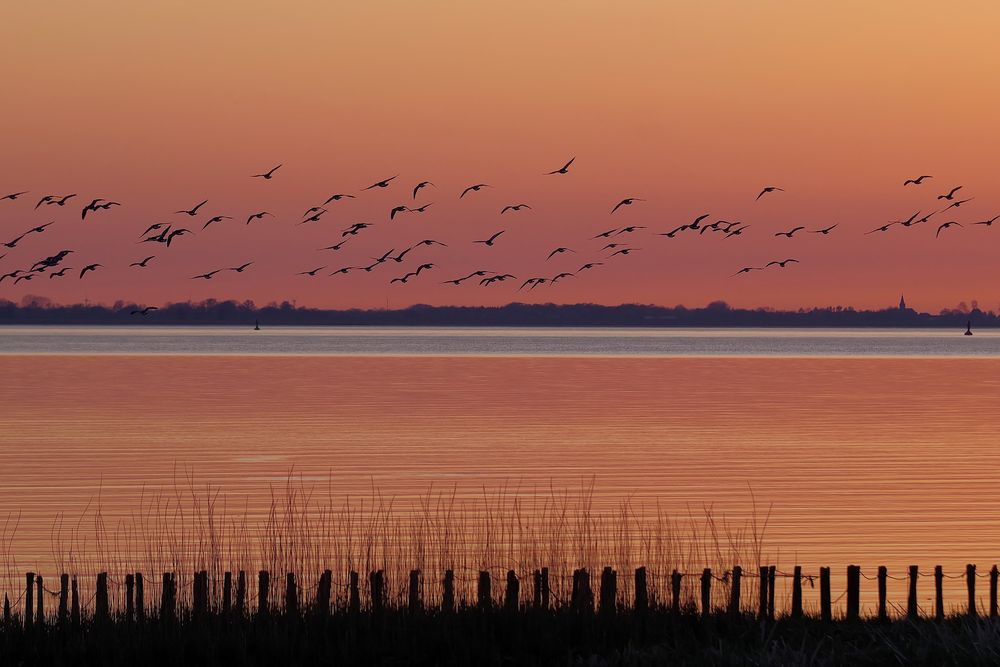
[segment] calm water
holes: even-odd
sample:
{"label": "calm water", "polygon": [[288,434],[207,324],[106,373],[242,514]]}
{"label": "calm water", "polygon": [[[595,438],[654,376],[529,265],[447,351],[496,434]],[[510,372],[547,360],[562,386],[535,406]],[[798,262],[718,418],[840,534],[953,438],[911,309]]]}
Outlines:
{"label": "calm water", "polygon": [[[370,495],[373,485],[404,507],[432,484],[456,486],[464,499],[481,497],[483,485],[512,484],[524,490],[552,485],[574,487],[595,475],[595,508],[610,508],[623,498],[683,516],[708,504],[735,521],[749,516],[749,485],[759,505],[774,504],[765,539],[772,557],[786,568],[798,562],[809,572],[828,564],[840,578],[847,563],[859,563],[869,575],[882,563],[901,576],[910,563],[958,574],[969,561],[988,569],[1000,551],[1000,457],[996,416],[1000,401],[1000,336],[983,333],[970,338],[943,331],[861,331],[527,330],[271,329],[258,333],[229,329],[4,328],[0,338],[0,528],[7,512],[20,510],[21,520],[10,546],[18,570],[56,571],[52,528],[60,513],[73,522],[100,493],[101,518],[108,532],[135,511],[139,496],[153,488],[174,488],[179,466],[218,486],[229,503],[262,513],[270,501],[270,485],[282,485],[290,470],[339,494]],[[948,602],[960,603],[959,582],[948,581]],[[75,545],[80,552],[115,549],[90,542]],[[925,579],[920,598],[927,604],[933,589]]]}

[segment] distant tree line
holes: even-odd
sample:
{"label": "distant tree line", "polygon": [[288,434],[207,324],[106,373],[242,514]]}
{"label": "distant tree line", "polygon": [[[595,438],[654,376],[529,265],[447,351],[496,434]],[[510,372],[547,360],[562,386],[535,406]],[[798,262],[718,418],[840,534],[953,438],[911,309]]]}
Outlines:
{"label": "distant tree line", "polygon": [[258,307],[253,301],[219,301],[212,299],[199,302],[170,303],[144,316],[131,314],[143,306],[121,300],[109,306],[84,304],[56,305],[44,297],[25,296],[20,303],[0,299],[0,324],[189,325],[253,325],[256,320],[263,325],[372,325],[395,326],[614,326],[867,327],[963,327],[970,319],[975,327],[1000,326],[1000,319],[994,311],[981,311],[976,303],[970,308],[963,303],[954,309],[945,309],[937,314],[923,313],[910,309],[857,310],[840,306],[783,311],[767,308],[747,309],[733,308],[719,300],[702,308],[670,307],[635,304],[611,306],[592,304],[535,304],[511,303],[504,306],[440,306],[416,305],[396,310],[329,310],[301,307],[287,301]]}

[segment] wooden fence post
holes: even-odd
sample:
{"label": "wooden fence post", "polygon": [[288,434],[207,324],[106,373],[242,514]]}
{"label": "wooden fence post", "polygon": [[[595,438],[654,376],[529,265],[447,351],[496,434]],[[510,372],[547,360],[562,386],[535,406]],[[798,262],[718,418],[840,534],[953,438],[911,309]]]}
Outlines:
{"label": "wooden fence post", "polygon": [[323,572],[320,578],[317,599],[317,604],[319,615],[325,618],[329,615],[332,595],[332,571],[328,569]]}
{"label": "wooden fence post", "polygon": [[77,577],[73,575],[71,582],[71,625],[77,630],[81,624],[81,614],[79,598],[79,593]]}
{"label": "wooden fence post", "polygon": [[231,615],[232,609],[232,574],[229,570],[224,573],[223,589],[222,610],[223,615],[227,617]]}
{"label": "wooden fence post", "polygon": [[257,613],[258,617],[267,617],[270,607],[269,602],[270,576],[268,571],[261,570],[258,574],[258,606]]}
{"label": "wooden fence post", "polygon": [[492,605],[491,584],[491,579],[489,571],[480,571],[478,575],[477,594],[477,606],[482,610],[486,610],[490,609]]}
{"label": "wooden fence post", "polygon": [[830,567],[820,567],[820,578],[821,616],[821,620],[828,622],[832,620],[831,584],[830,579]]}
{"label": "wooden fence post", "polygon": [[541,572],[538,568],[532,571],[532,595],[533,607],[537,609],[541,607]]}
{"label": "wooden fence post", "polygon": [[381,613],[385,605],[386,599],[386,592],[384,570],[378,570],[370,573],[369,579],[371,599],[371,611],[375,614]]}
{"label": "wooden fence post", "polygon": [[968,616],[975,617],[978,615],[975,596],[976,580],[976,564],[967,564],[966,569],[966,573],[968,596]]}
{"label": "wooden fence post", "polygon": [[770,569],[766,566],[759,566],[759,573],[760,586],[759,595],[759,619],[763,620],[767,619],[768,613],[768,588],[769,578],[768,573]]}
{"label": "wooden fence post", "polygon": [[130,624],[134,621],[134,575],[130,573],[125,576],[126,599],[125,612],[125,621]]}
{"label": "wooden fence post", "polygon": [[45,623],[44,610],[44,592],[43,577],[39,574],[36,578],[37,590],[36,613],[36,626],[44,627]]}
{"label": "wooden fence post", "polygon": [[69,621],[69,574],[63,573],[60,577],[60,589],[59,602],[58,621],[60,625],[64,626]]}
{"label": "wooden fence post", "polygon": [[203,618],[207,613],[208,601],[208,578],[207,571],[199,571],[194,573],[193,588],[193,616],[199,619]]}
{"label": "wooden fence post", "polygon": [[299,610],[298,589],[294,573],[288,572],[286,576],[285,607],[285,613],[287,617],[294,619],[299,617]]}
{"label": "wooden fence post", "polygon": [[25,631],[31,631],[34,623],[34,603],[35,573],[31,572],[27,572],[25,576],[26,581],[25,585],[23,622]]}
{"label": "wooden fence post", "polygon": [[647,611],[649,606],[648,586],[647,577],[647,571],[644,566],[635,569],[635,589],[634,608],[636,612],[643,613]]}
{"label": "wooden fence post", "polygon": [[573,609],[579,612],[589,612],[593,611],[594,601],[590,580],[590,574],[586,568],[581,568],[574,572],[574,584],[571,605]]}
{"label": "wooden fence post", "polygon": [[514,570],[508,570],[506,580],[505,601],[504,606],[506,611],[512,613],[517,612],[519,608],[519,600],[520,596],[519,585],[519,581]]}
{"label": "wooden fence post", "polygon": [[7,593],[4,593],[3,616],[3,625],[5,630],[10,629],[12,622],[11,607],[9,597]]}
{"label": "wooden fence post", "polygon": [[102,572],[97,575],[95,602],[95,620],[99,622],[107,622],[110,616],[109,611],[108,580],[107,573]]}
{"label": "wooden fence post", "polygon": [[419,570],[413,569],[409,573],[408,606],[410,613],[418,613],[421,609],[421,605],[419,583]]}
{"label": "wooden fence post", "polygon": [[241,617],[245,614],[246,610],[247,584],[245,571],[239,570],[237,578],[237,584],[235,600],[235,610],[237,615]]}
{"label": "wooden fence post", "polygon": [[887,604],[887,566],[878,566],[878,617],[879,621],[884,622],[888,621]]}
{"label": "wooden fence post", "polygon": [[768,620],[774,621],[775,616],[775,602],[776,580],[776,566],[772,565],[768,569]]}
{"label": "wooden fence post", "polygon": [[550,590],[549,571],[547,567],[543,567],[541,573],[542,609],[548,609],[550,605]]}
{"label": "wooden fence post", "polygon": [[937,565],[934,572],[935,582],[935,618],[940,621],[944,619],[943,588],[943,571],[942,566]]}
{"label": "wooden fence post", "polygon": [[998,575],[1000,575],[998,571],[997,565],[994,564],[990,571],[990,594],[989,613],[991,618],[994,618],[998,616],[997,586],[998,582]]}
{"label": "wooden fence post", "polygon": [[711,568],[704,568],[700,579],[701,589],[701,615],[704,619],[709,616],[711,612],[711,592],[712,572]]}
{"label": "wooden fence post", "polygon": [[850,621],[859,619],[860,601],[860,567],[855,565],[849,565],[847,568],[847,601],[846,618]]}
{"label": "wooden fence post", "polygon": [[600,586],[599,609],[601,613],[606,615],[615,613],[617,602],[617,572],[608,566],[605,566],[602,571]]}
{"label": "wooden fence post", "polygon": [[683,575],[674,569],[671,574],[672,614],[680,614],[680,600],[682,577]]}
{"label": "wooden fence post", "polygon": [[732,568],[732,579],[730,595],[729,613],[733,615],[739,615],[741,610],[741,600],[740,602],[741,592],[742,566],[737,565]]}
{"label": "wooden fence post", "polygon": [[454,573],[450,568],[445,573],[443,581],[443,591],[441,608],[443,612],[450,613],[455,611]]}
{"label": "wooden fence post", "polygon": [[796,564],[793,571],[793,582],[792,601],[791,616],[794,618],[800,618],[803,614],[802,567]]}
{"label": "wooden fence post", "polygon": [[174,575],[168,572],[162,573],[161,601],[160,618],[166,623],[171,623],[175,620],[176,602],[173,592],[173,587]]}
{"label": "wooden fence post", "polygon": [[917,580],[919,575],[919,567],[912,564],[909,568],[909,583],[907,605],[907,615],[910,620],[916,620],[918,616]]}

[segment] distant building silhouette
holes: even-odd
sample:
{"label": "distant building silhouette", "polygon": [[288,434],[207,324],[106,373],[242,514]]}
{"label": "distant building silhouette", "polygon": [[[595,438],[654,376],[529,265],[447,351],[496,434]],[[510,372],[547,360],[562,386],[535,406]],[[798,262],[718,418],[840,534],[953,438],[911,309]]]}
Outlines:
{"label": "distant building silhouette", "polygon": [[907,306],[903,295],[901,292],[901,295],[898,308],[901,311],[907,311]]}

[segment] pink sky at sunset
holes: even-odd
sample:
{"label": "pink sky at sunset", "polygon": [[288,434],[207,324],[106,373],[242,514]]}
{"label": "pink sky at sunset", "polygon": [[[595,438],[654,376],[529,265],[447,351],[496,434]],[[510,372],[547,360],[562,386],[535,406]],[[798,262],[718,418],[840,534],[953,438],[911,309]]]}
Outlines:
{"label": "pink sky at sunset", "polygon": [[[0,57],[7,64],[0,117],[4,130],[0,193],[31,191],[18,201],[0,201],[0,240],[10,240],[33,226],[55,221],[44,233],[28,235],[0,261],[0,274],[24,267],[63,248],[76,250],[65,265],[104,264],[96,274],[0,283],[0,300],[39,294],[58,302],[129,300],[149,304],[210,298],[281,302],[335,308],[428,304],[495,305],[512,301],[683,304],[695,307],[720,298],[734,305],[791,308],[826,305],[889,306],[904,292],[913,307],[932,311],[974,299],[988,309],[1000,303],[995,260],[1000,229],[970,224],[1000,214],[996,75],[1000,61],[994,39],[1000,6],[983,1],[934,7],[902,2],[716,2],[471,2],[13,3],[0,27]],[[742,236],[724,240],[721,234],[658,236],[705,213],[751,225]],[[958,185],[974,200],[916,227],[863,234],[887,222],[943,208],[935,197]],[[427,238],[442,240],[448,248],[422,247],[373,271],[331,277],[326,274]],[[198,232],[171,245],[136,244],[143,229],[160,220]],[[609,260],[594,234],[627,224],[647,227],[611,240],[642,250]],[[574,271],[590,260],[605,264],[553,286],[517,291],[524,278]],[[479,269],[515,274],[518,280],[491,286],[441,284]],[[423,179],[434,182],[416,199],[433,207],[388,221],[391,207],[414,204],[410,190]],[[333,203],[320,222],[298,225],[304,211],[340,191],[358,197]],[[341,230],[360,220],[376,223],[337,252],[316,250],[339,241]],[[741,268],[790,257],[800,264],[731,278]],[[80,207],[98,196],[123,204],[80,220]],[[79,193],[69,206],[32,208],[42,195]],[[190,276],[254,260],[246,273],[223,272],[208,282]],[[425,261],[436,267],[404,285],[388,283]],[[773,235],[800,224],[812,229],[836,224],[833,234]],[[647,200],[609,214],[615,203],[630,195]],[[399,174],[390,187],[360,192],[367,184]],[[172,213],[210,200],[195,219]],[[506,229],[492,249],[471,243]],[[458,199],[464,188],[480,181],[494,186]],[[502,206],[527,202],[533,209],[499,215]],[[542,176],[576,156],[568,175]],[[916,188],[901,183],[922,173],[935,176]],[[245,225],[248,214],[268,210],[276,216]],[[249,177],[283,163],[270,182]],[[127,267],[147,255],[157,255],[146,270]],[[215,213],[235,218],[200,230]],[[786,189],[754,201],[767,184]],[[557,245],[578,251],[545,260]],[[963,223],[934,237],[940,222]],[[315,278],[293,274],[325,265]]]}

